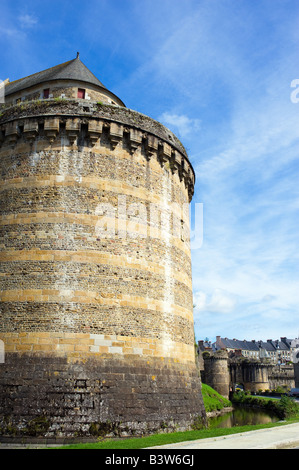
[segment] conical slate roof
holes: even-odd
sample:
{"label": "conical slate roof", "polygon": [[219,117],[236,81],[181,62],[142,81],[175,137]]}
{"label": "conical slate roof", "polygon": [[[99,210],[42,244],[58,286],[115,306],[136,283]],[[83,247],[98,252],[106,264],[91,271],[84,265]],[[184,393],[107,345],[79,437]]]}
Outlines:
{"label": "conical slate roof", "polygon": [[72,60],[50,68],[18,80],[8,83],[5,88],[5,95],[7,96],[38,84],[54,80],[73,80],[80,81],[95,85],[107,91],[109,91],[97,78],[82,62],[79,57],[79,53],[77,53],[77,57]]}

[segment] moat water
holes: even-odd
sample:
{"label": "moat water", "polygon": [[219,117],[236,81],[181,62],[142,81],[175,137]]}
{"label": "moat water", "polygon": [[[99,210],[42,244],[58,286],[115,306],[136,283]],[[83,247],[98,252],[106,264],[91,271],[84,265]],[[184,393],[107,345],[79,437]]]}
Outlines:
{"label": "moat water", "polygon": [[241,407],[241,406],[236,408],[232,411],[217,417],[210,419],[210,427],[216,428],[225,427],[225,428],[230,427],[246,425],[254,425],[270,423],[279,421],[280,419],[274,414],[266,412],[263,410]]}

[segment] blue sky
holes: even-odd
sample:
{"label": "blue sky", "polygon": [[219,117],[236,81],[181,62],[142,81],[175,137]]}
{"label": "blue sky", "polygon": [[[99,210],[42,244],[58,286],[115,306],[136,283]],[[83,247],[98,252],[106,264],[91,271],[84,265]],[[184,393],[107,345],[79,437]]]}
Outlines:
{"label": "blue sky", "polygon": [[2,46],[0,50],[0,78],[14,80],[74,58],[79,50],[81,59],[97,77],[129,107],[160,121],[176,133],[186,147],[197,177],[193,204],[203,204],[203,242],[201,247],[192,249],[195,329],[197,339],[208,338],[212,340],[218,335],[242,339],[275,339],[284,336],[293,338],[299,335],[298,309],[299,301],[299,103],[291,99],[292,81],[299,78],[299,0],[70,0],[16,1],[1,0],[0,31]]}

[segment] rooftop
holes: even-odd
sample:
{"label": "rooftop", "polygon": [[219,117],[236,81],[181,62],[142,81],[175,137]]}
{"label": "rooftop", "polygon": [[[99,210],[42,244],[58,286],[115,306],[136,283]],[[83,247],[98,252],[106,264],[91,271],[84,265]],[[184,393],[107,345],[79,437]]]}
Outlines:
{"label": "rooftop", "polygon": [[77,53],[77,57],[74,59],[36,73],[20,79],[7,83],[5,87],[5,95],[7,96],[42,83],[57,80],[75,80],[91,84],[101,88],[103,90],[105,90],[113,95],[125,106],[120,99],[105,87],[100,81],[83,63],[80,59],[79,53]]}
{"label": "rooftop", "polygon": [[259,351],[260,348],[270,351],[284,350],[286,351],[290,350],[291,343],[295,340],[285,338],[281,338],[281,340],[274,340],[270,339],[265,342],[263,341],[257,341],[253,340],[249,341],[245,340],[241,341],[237,339],[231,339],[227,338],[217,337],[217,342],[216,340],[215,346],[230,349],[235,349],[254,351]]}
{"label": "rooftop", "polygon": [[246,350],[259,351],[259,348],[256,342],[243,340],[243,341],[235,339],[221,338],[221,341],[224,347],[231,349],[242,349]]}

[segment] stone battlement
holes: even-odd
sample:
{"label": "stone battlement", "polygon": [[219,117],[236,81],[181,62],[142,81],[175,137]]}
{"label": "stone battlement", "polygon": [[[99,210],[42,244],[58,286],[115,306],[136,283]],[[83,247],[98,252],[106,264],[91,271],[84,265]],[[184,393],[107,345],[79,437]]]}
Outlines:
{"label": "stone battlement", "polygon": [[179,175],[180,180],[184,182],[190,202],[194,193],[195,173],[188,159],[185,149],[175,135],[168,129],[156,121],[142,114],[127,108],[93,102],[83,103],[79,100],[62,99],[64,100],[49,100],[33,101],[3,108],[0,117],[0,147],[16,146],[27,142],[29,146],[38,141],[40,137],[45,137],[51,145],[63,135],[67,137],[68,143],[73,149],[88,146],[91,150],[98,145],[102,135],[107,136],[113,151],[118,144],[123,147],[132,155],[137,151],[142,152],[147,159],[156,158],[164,168]]}

